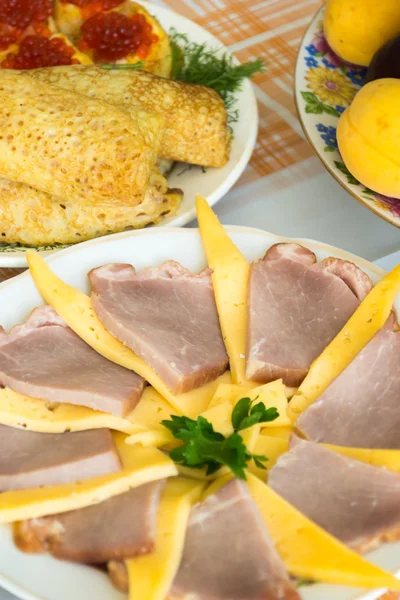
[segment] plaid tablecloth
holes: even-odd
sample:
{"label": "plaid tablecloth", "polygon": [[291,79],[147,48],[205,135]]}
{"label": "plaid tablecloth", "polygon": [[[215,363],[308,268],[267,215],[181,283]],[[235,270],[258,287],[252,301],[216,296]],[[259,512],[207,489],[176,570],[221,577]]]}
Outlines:
{"label": "plaid tablecloth", "polygon": [[[306,141],[297,118],[293,97],[293,75],[297,49],[305,29],[314,14],[321,5],[323,0],[155,0],[155,4],[169,7],[195,21],[209,30],[234,52],[241,61],[262,56],[269,66],[267,72],[256,77],[254,83],[259,106],[260,126],[257,145],[249,165],[237,185],[237,190],[234,194],[232,216],[237,207],[248,194],[248,189],[258,189],[253,184],[261,179],[266,190],[281,190],[296,183],[296,187],[317,174],[322,176],[323,170],[314,157],[312,149]],[[373,226],[373,232],[394,240],[390,244],[391,251],[398,249],[400,242],[394,235],[394,230],[377,219],[368,221],[373,218],[359,207],[354,207],[358,214]],[[17,274],[22,270],[0,269],[0,282]],[[358,245],[342,244],[361,255],[367,246],[361,244],[361,238]],[[319,193],[331,184],[327,174],[322,186],[310,189],[310,193]],[[240,217],[227,219],[233,223],[237,222],[262,227],[263,223],[245,221]],[[289,235],[304,235],[302,230],[297,231],[295,228],[275,232]],[[400,600],[400,594],[389,593],[379,600]],[[0,600],[11,600],[12,596],[0,590]],[[376,250],[374,259],[380,256],[380,245]],[[345,194],[338,187],[337,196]],[[295,221],[298,217],[296,212],[292,217]],[[371,231],[366,231],[365,235],[370,237]]]}

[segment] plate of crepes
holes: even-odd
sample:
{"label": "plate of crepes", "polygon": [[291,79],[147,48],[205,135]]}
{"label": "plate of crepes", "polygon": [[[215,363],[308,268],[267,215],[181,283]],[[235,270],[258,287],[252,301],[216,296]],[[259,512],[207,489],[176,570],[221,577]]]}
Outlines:
{"label": "plate of crepes", "polygon": [[315,16],[301,43],[297,61],[295,80],[295,95],[299,118],[309,141],[320,159],[331,174],[356,200],[393,225],[400,227],[400,165],[398,159],[400,151],[400,60],[400,3],[396,0],[328,0]]}
{"label": "plate of crepes", "polygon": [[318,242],[287,240],[259,230],[242,227],[223,228],[204,197],[197,197],[198,230],[170,228],[122,233],[72,247],[45,259],[35,252],[28,252],[29,271],[1,285],[0,394],[0,585],[22,598],[32,600],[123,600],[184,600],[331,600],[376,599],[389,590],[399,593],[400,469],[399,369],[400,335],[396,311],[400,310],[400,266],[388,274],[360,258]]}
{"label": "plate of crepes", "polygon": [[240,65],[221,43],[201,27],[169,10],[146,3],[116,0],[24,0],[5,0],[0,7],[0,151],[0,266],[26,267],[25,251],[30,247],[44,253],[103,235],[147,226],[184,225],[195,217],[195,194],[200,191],[213,205],[229,190],[245,168],[255,144],[258,122],[256,100],[248,77],[263,69],[262,61],[256,60]]}

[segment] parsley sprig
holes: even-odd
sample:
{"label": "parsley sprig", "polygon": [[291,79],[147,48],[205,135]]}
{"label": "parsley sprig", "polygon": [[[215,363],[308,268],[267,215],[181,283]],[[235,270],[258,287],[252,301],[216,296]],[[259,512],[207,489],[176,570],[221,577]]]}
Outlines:
{"label": "parsley sprig", "polygon": [[267,409],[262,402],[256,404],[249,398],[242,398],[236,405],[232,413],[231,419],[234,432],[228,437],[214,430],[213,425],[205,418],[200,416],[195,420],[188,417],[172,415],[170,420],[162,420],[162,425],[168,429],[176,439],[184,443],[170,452],[170,456],[174,462],[189,468],[201,469],[206,468],[207,475],[211,475],[224,465],[228,467],[237,478],[246,479],[245,470],[250,460],[254,460],[258,468],[266,469],[265,464],[267,457],[250,453],[246,447],[241,436],[238,432],[246,429],[256,424],[275,420],[280,415],[275,407]]}
{"label": "parsley sprig", "polygon": [[197,84],[212,88],[221,96],[228,112],[228,123],[236,122],[238,118],[237,112],[234,108],[236,101],[235,92],[240,90],[245,79],[252,78],[255,74],[264,72],[266,68],[265,62],[260,58],[238,65],[230,54],[211,47],[205,43],[200,44],[190,40],[186,34],[178,33],[175,29],[171,29],[169,35],[172,52],[172,78],[178,81]]}

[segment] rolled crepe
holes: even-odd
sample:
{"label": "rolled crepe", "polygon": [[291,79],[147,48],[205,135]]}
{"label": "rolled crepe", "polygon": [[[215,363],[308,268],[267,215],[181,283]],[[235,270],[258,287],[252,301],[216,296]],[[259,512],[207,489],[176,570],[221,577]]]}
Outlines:
{"label": "rolled crepe", "polygon": [[227,114],[223,100],[215,91],[207,87],[177,82],[161,78],[138,69],[128,70],[105,70],[95,66],[83,65],[74,65],[70,67],[53,67],[23,72],[35,79],[106,101],[129,110],[143,109],[164,116],[166,120],[167,126],[162,138],[160,157],[204,166],[217,167],[223,166],[229,158],[230,144],[230,136],[227,126]]}
{"label": "rolled crepe", "polygon": [[24,76],[20,72],[3,70],[0,76],[0,176],[12,181],[23,183],[67,201],[79,202],[94,205],[116,205],[135,206],[140,203],[147,189],[159,150],[164,122],[161,116],[140,111],[128,113],[109,104]]}
{"label": "rolled crepe", "polygon": [[97,237],[130,229],[141,228],[151,223],[156,223],[163,217],[173,215],[179,206],[182,196],[181,190],[168,190],[166,180],[159,175],[153,175],[150,180],[152,184],[146,193],[142,202],[135,207],[123,206],[98,206],[69,201],[62,201],[55,197],[20,183],[13,183],[0,178],[0,243],[18,243],[23,245],[38,246],[60,244],[72,244]]}

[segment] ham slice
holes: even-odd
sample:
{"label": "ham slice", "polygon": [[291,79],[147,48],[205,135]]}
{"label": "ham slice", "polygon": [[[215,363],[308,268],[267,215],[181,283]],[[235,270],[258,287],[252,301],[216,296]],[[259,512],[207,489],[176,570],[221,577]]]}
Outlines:
{"label": "ham slice", "polygon": [[400,449],[400,413],[399,409],[400,391],[400,336],[394,315],[391,315],[387,323],[326,390],[315,403],[310,406],[298,419],[297,426],[310,440],[351,447]]}
{"label": "ham slice", "polygon": [[16,531],[15,540],[20,550],[37,552],[48,551],[56,558],[90,564],[99,564],[114,560],[122,560],[149,553],[153,550],[155,541],[157,512],[160,496],[165,480],[159,480],[141,486],[92,506],[52,516],[33,519],[20,523]]}
{"label": "ham slice", "polygon": [[0,384],[25,395],[50,401],[81,405],[119,416],[126,416],[135,406],[141,397],[144,387],[144,380],[134,373],[109,361],[97,353],[74,333],[55,312],[50,306],[44,306],[34,310],[24,325],[15,326],[8,335],[0,329]]}
{"label": "ham slice", "polygon": [[90,271],[89,278],[93,289],[92,300],[94,309],[108,331],[137,354],[156,371],[159,376],[174,393],[186,392],[214,380],[227,369],[228,359],[222,338],[214,296],[210,269],[195,275],[174,261],[167,261],[161,266],[136,273],[133,266],[124,264],[110,264]]}
{"label": "ham slice", "polygon": [[111,432],[107,429],[93,430],[73,433],[53,434],[33,432],[0,425],[0,491],[17,490],[75,482],[103,475],[120,471],[122,467],[119,456],[113,442]]}
{"label": "ham slice", "polygon": [[284,566],[276,551],[256,505],[250,495],[245,482],[237,480],[231,480],[217,492],[192,509],[188,527],[182,561],[171,591],[168,597],[175,598],[189,597],[197,600],[299,600],[299,596],[290,581]]}
{"label": "ham slice", "polygon": [[263,259],[252,263],[250,269],[248,297],[247,358],[247,377],[252,380],[265,383],[281,378],[287,386],[298,386],[306,376],[311,364],[339,332],[373,286],[368,276],[352,263],[331,257],[317,264],[315,254],[296,243],[282,243],[270,247]]}
{"label": "ham slice", "polygon": [[400,475],[396,473],[360,462],[338,454],[320,445],[292,436],[290,452],[282,455],[269,473],[268,484],[279,494],[310,519],[352,548],[362,553],[373,548],[383,541],[393,541],[400,537]]}

